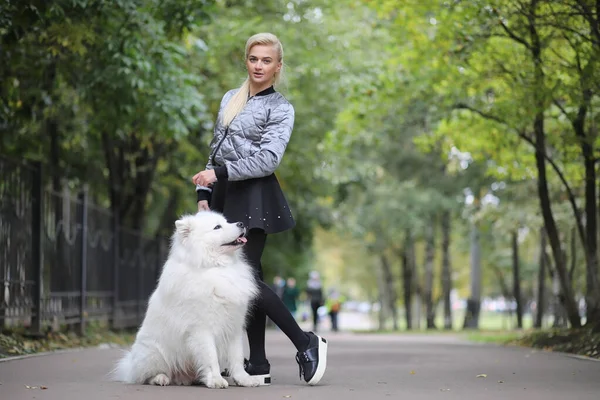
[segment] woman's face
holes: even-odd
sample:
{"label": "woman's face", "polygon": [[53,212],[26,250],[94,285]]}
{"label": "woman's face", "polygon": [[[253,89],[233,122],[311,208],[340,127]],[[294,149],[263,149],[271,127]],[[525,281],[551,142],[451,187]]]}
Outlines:
{"label": "woman's face", "polygon": [[274,46],[270,45],[255,45],[250,49],[246,61],[246,65],[250,81],[255,85],[260,86],[264,86],[272,84],[274,80],[275,73],[280,71],[282,64],[278,59],[278,55]]}

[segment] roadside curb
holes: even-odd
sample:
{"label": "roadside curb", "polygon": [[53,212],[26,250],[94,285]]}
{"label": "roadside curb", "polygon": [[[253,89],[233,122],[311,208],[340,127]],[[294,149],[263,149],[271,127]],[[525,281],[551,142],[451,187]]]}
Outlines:
{"label": "roadside curb", "polygon": [[561,354],[565,356],[582,360],[587,361],[600,362],[600,359],[595,358],[583,355],[574,354],[558,352],[554,352],[554,353],[559,354]]}
{"label": "roadside curb", "polygon": [[558,351],[548,350],[517,344],[486,343],[476,343],[479,344],[497,347],[512,348],[518,348],[524,350],[528,350],[532,354],[553,354],[561,356],[566,357],[577,359],[584,361],[600,362],[600,359],[595,358],[583,355]]}
{"label": "roadside curb", "polygon": [[80,347],[50,351],[36,353],[23,355],[0,358],[0,363],[20,360],[37,357],[59,354],[72,353],[79,352],[83,350],[99,350],[116,349],[125,348],[122,346],[108,343],[104,343],[96,346],[84,347]]}

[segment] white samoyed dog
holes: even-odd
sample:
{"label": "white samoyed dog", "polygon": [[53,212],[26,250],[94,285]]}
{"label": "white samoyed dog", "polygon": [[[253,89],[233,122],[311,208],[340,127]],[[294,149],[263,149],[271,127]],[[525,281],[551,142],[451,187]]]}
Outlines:
{"label": "white samoyed dog", "polygon": [[172,238],[170,252],[155,290],[150,297],[145,317],[132,347],[118,363],[113,372],[113,377],[117,380],[129,383],[161,385],[188,385],[199,381],[210,388],[226,388],[229,384],[221,375],[222,370],[227,368],[234,383],[241,386],[259,386],[261,378],[248,375],[244,369],[243,342],[245,319],[249,304],[257,294],[258,289],[252,270],[243,257],[242,248],[245,242],[246,230],[242,223],[228,223],[221,214],[210,211],[201,211],[194,215],[185,216],[175,222],[175,231]]}

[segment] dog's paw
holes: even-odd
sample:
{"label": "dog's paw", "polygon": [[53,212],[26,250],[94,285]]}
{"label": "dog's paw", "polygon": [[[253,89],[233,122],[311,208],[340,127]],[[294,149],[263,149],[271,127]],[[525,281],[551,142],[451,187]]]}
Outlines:
{"label": "dog's paw", "polygon": [[151,379],[149,383],[153,385],[162,386],[166,386],[170,385],[170,381],[169,377],[164,374],[158,374],[158,375]]}
{"label": "dog's paw", "polygon": [[212,378],[208,378],[206,382],[206,385],[208,388],[219,389],[227,388],[229,386],[227,381],[222,377],[219,375]]}
{"label": "dog's paw", "polygon": [[255,387],[259,386],[262,382],[263,377],[253,376],[252,376],[246,373],[245,373],[234,376],[232,376],[232,378],[236,385],[246,387]]}

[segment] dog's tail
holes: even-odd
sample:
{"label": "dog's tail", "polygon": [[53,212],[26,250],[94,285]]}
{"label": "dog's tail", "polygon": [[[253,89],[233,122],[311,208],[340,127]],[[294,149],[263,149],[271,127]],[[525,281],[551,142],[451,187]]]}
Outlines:
{"label": "dog's tail", "polygon": [[123,356],[117,363],[114,369],[112,370],[110,375],[112,380],[117,381],[129,383],[133,383],[134,380],[132,376],[133,372],[133,366],[132,351],[125,351]]}

